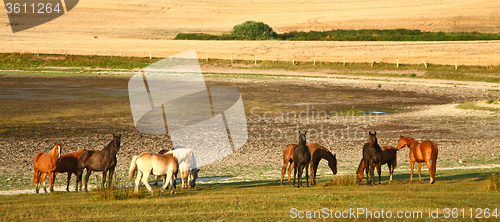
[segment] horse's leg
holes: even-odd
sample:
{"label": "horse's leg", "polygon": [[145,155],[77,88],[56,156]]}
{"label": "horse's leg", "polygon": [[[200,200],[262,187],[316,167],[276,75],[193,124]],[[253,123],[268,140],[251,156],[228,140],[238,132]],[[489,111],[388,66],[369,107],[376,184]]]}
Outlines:
{"label": "horse's leg", "polygon": [[372,185],[372,184],[374,181],[374,166],[373,161],[370,160],[368,164],[369,164],[369,172],[367,185]]}
{"label": "horse's leg", "polygon": [[154,195],[154,193],[151,187],[148,182],[148,178],[150,174],[150,172],[145,172],[144,174],[143,172],[142,181],[143,183],[151,194],[153,197]]}
{"label": "horse's leg", "polygon": [[390,179],[389,183],[393,182],[392,181],[393,173],[394,169],[393,164],[388,163],[388,166],[390,174]]}
{"label": "horse's leg", "polygon": [[420,185],[421,181],[421,162],[418,162],[418,171],[419,177],[418,182]]}
{"label": "horse's leg", "polygon": [[[290,186],[291,184],[291,174],[292,170],[296,169],[295,168],[295,165],[293,161],[290,161],[290,165],[288,171],[288,182]],[[296,183],[292,184],[295,185],[295,184]]]}
{"label": "horse's leg", "polygon": [[310,165],[310,169],[311,181],[311,185],[316,184],[315,169],[313,165],[313,164],[312,160],[309,165]]}
{"label": "horse's leg", "polygon": [[115,168],[111,168],[109,171],[109,178],[108,185],[110,190],[112,190],[113,186],[113,179],[112,181],[113,177]]}
{"label": "horse's leg", "polygon": [[134,192],[137,193],[138,193],[138,190],[139,184],[141,180],[142,176],[142,172],[141,170],[137,170],[137,176],[135,182]]}
{"label": "horse's leg", "polygon": [[69,188],[71,177],[72,172],[68,172],[67,179],[67,187],[66,188],[67,192],[69,192]]}
{"label": "horse's leg", "polygon": [[34,172],[34,176],[33,180],[36,186],[36,190],[35,190],[37,194],[39,193],[40,179],[40,173],[35,167]]}
{"label": "horse's leg", "polygon": [[153,184],[153,188],[157,188],[158,186],[158,181],[160,177],[161,176],[155,176],[155,183]]}
{"label": "horse's leg", "polygon": [[309,174],[308,170],[309,172],[309,165],[307,165],[305,166],[306,180],[306,184],[308,188],[309,186],[309,177],[308,172]]}
{"label": "horse's leg", "polygon": [[47,173],[42,173],[40,178],[43,184],[43,188],[45,193],[47,193],[46,185],[45,180],[46,182]]}
{"label": "horse's leg", "polygon": [[102,181],[102,189],[104,192],[106,179],[107,174],[107,170],[103,170],[102,173],[103,174],[102,178],[103,176]]}
{"label": "horse's leg", "polygon": [[295,185],[295,181],[297,173],[297,169],[298,170],[296,165],[294,165],[293,170],[294,170],[293,185],[294,187]]}
{"label": "horse's leg", "polygon": [[87,170],[85,178],[85,192],[88,192],[88,181],[92,171],[91,172],[90,168],[87,168]]}
{"label": "horse's leg", "polygon": [[50,193],[53,193],[54,189],[53,190],[55,177],[55,172],[49,172],[48,175],[49,175],[49,179]]}
{"label": "horse's leg", "polygon": [[280,183],[281,187],[283,185],[283,181],[284,175],[286,171],[286,167],[288,166],[289,160],[287,161],[288,160],[284,160],[284,162],[281,172],[281,178]]}
{"label": "horse's leg", "polygon": [[430,182],[432,185],[433,181],[433,178],[434,174],[433,176],[432,166],[430,162],[430,159],[426,159],[426,160],[425,162],[429,170],[430,176]]}
{"label": "horse's leg", "polygon": [[413,182],[412,181],[414,168],[414,163],[416,162],[410,161],[411,172],[410,175],[410,179],[409,183]]}
{"label": "horse's leg", "polygon": [[381,160],[377,165],[377,170],[379,178],[379,184],[382,184],[381,173]]}

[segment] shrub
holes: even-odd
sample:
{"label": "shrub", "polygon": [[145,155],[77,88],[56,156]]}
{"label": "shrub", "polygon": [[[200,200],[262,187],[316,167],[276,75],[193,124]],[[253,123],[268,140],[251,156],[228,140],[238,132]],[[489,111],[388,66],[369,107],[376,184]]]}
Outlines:
{"label": "shrub", "polygon": [[257,40],[264,39],[274,39],[277,35],[270,26],[261,22],[249,21],[247,21],[239,25],[234,26],[232,32],[231,30],[231,35],[233,36],[244,37],[251,39]]}
{"label": "shrub", "polygon": [[490,187],[489,185],[490,190],[495,191],[500,191],[500,174],[496,173],[489,176],[490,183]]}

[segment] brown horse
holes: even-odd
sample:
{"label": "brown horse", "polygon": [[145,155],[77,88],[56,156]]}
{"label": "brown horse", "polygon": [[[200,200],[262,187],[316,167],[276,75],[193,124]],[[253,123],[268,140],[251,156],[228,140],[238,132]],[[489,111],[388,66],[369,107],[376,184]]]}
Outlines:
{"label": "brown horse", "polygon": [[308,171],[309,165],[311,161],[311,154],[306,144],[306,132],[302,133],[299,130],[299,143],[294,147],[293,152],[294,171],[294,175],[293,186],[295,186],[295,179],[298,172],[298,188],[302,187],[302,174],[305,169],[307,187],[309,187],[309,178]]}
{"label": "brown horse", "polygon": [[[54,171],[56,174],[54,174],[53,180],[55,180],[56,176],[57,173],[63,173],[67,172],[67,185],[66,189],[68,193],[69,191],[69,186],[72,174],[73,174],[77,175],[78,171],[78,158],[80,154],[87,151],[84,147],[83,149],[78,151],[66,154],[62,156],[61,157]],[[80,192],[82,185],[82,181],[80,181]]]}
{"label": "brown horse", "polygon": [[367,183],[368,185],[372,185],[372,183],[375,183],[374,172],[376,166],[383,158],[383,153],[381,148],[378,143],[378,141],[376,137],[376,132],[373,133],[369,132],[369,143],[366,143],[363,147],[363,161],[368,164],[369,172],[368,176],[367,177]]}
{"label": "brown horse", "polygon": [[148,182],[148,178],[150,174],[157,176],[167,175],[168,180],[163,180],[163,185],[160,190],[159,195],[161,196],[166,187],[170,184],[171,194],[175,194],[175,190],[173,185],[174,181],[174,177],[173,175],[178,169],[178,163],[175,157],[175,151],[171,152],[168,152],[164,154],[160,154],[142,153],[141,155],[133,157],[130,167],[129,172],[129,180],[132,180],[136,170],[137,172],[137,177],[136,177],[134,190],[137,194],[138,191],[139,183],[141,180],[151,194],[151,195],[155,195],[151,187]]}
{"label": "brown horse", "polygon": [[[338,173],[336,168],[337,164],[336,155],[331,154],[329,150],[322,146],[316,143],[312,142],[307,144],[309,150],[313,157],[311,160],[310,165],[311,169],[310,172],[313,177],[312,178],[311,184],[316,184],[316,169],[321,159],[325,159],[329,162],[329,166],[334,174]],[[288,171],[288,182],[291,186],[291,172],[294,167],[293,158],[293,149],[297,144],[288,144],[283,151],[283,166],[281,172],[281,177],[280,184],[283,185],[283,181],[285,172],[288,165],[290,163]],[[314,153],[319,149],[321,149],[320,153],[317,154],[316,165],[315,165],[313,160],[314,158]]]}
{"label": "brown horse", "polygon": [[410,152],[409,157],[410,155],[411,174],[409,183],[413,182],[412,181],[414,164],[416,161],[418,164],[419,178],[418,182],[421,183],[421,163],[425,162],[428,167],[430,174],[430,184],[433,184],[435,180],[436,165],[438,153],[438,149],[435,143],[431,141],[425,141],[420,143],[409,137],[405,137],[401,134],[397,147],[399,150],[406,146],[410,147]]}
{"label": "brown horse", "polygon": [[[379,178],[379,184],[383,183],[382,182],[381,175],[381,165],[387,163],[390,173],[390,178],[389,183],[391,183],[394,170],[396,168],[397,164],[397,153],[398,149],[393,148],[395,147],[389,146],[385,146],[381,147],[383,153],[383,157],[381,162],[379,162],[376,166],[378,172]],[[367,176],[368,174],[368,167],[367,169],[366,164],[362,159],[359,165],[357,172],[357,183],[361,182],[364,176],[364,171],[366,171]]]}
{"label": "brown horse", "polygon": [[42,152],[37,154],[34,159],[34,173],[32,183],[36,183],[36,193],[39,193],[39,187],[41,182],[43,181],[43,188],[46,194],[47,192],[45,182],[47,174],[49,175],[50,191],[52,194],[53,190],[54,183],[53,179],[55,176],[54,170],[55,170],[57,163],[60,158],[60,155],[62,146],[62,142],[58,144],[54,142],[54,148],[48,153],[44,153]]}
{"label": "brown horse", "polygon": [[90,176],[92,171],[102,171],[103,173],[102,185],[103,189],[106,181],[107,172],[109,171],[109,179],[108,186],[111,190],[112,186],[112,179],[115,168],[117,162],[116,155],[120,148],[121,135],[113,135],[113,139],[106,147],[99,151],[88,151],[84,152],[79,156],[78,161],[78,165],[77,182],[76,186],[75,191],[78,192],[78,184],[81,180],[83,171],[86,167],[87,171],[85,178],[85,192],[88,192],[87,185],[88,187],[88,180]]}

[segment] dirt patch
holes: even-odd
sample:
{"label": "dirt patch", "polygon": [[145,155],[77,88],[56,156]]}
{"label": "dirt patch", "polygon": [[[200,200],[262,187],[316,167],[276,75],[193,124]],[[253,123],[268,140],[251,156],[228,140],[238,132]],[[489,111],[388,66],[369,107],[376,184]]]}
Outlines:
{"label": "dirt patch", "polygon": [[[208,86],[223,86],[236,88],[241,92],[249,126],[249,138],[246,144],[235,153],[208,166],[218,169],[224,166],[231,167],[237,165],[262,165],[270,167],[270,172],[278,171],[277,167],[281,162],[281,151],[286,144],[295,142],[293,135],[297,129],[309,129],[309,141],[314,141],[332,150],[339,160],[340,171],[350,170],[355,167],[360,157],[359,150],[365,142],[368,131],[377,131],[380,144],[395,145],[400,134],[408,135],[420,140],[430,139],[436,142],[440,150],[439,158],[443,160],[452,159],[471,160],[480,162],[495,159],[500,151],[497,133],[500,129],[499,119],[492,116],[489,111],[473,111],[456,109],[455,105],[460,102],[498,98],[500,93],[480,90],[467,84],[462,87],[434,87],[425,83],[403,84],[380,83],[374,80],[323,78],[293,77],[261,77],[239,76],[220,78],[207,73],[206,80]],[[149,135],[138,133],[133,124],[127,94],[128,77],[57,77],[0,75],[0,107],[2,111],[0,125],[0,169],[2,174],[21,173],[26,181],[30,180],[33,157],[39,152],[47,152],[55,141],[63,141],[63,153],[79,150],[84,147],[88,149],[102,149],[111,139],[110,133],[122,133],[122,148],[118,154],[118,175],[125,172],[132,157],[143,152],[152,152],[171,147],[171,143],[165,135]],[[309,113],[326,111],[328,116],[293,118],[277,121],[281,112]],[[392,110],[397,113],[372,116],[352,115],[340,111],[355,113],[364,110]],[[226,175],[224,171],[200,172],[200,176]],[[407,162],[405,153],[398,162],[403,163]],[[285,132],[290,139],[277,133]],[[268,115],[262,115],[269,110]]]}

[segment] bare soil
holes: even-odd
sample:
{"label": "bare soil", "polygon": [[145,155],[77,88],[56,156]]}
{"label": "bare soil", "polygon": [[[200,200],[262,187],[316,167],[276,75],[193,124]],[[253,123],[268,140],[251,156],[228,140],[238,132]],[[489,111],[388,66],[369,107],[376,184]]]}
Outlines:
{"label": "bare soil", "polygon": [[[487,111],[466,110],[456,109],[456,104],[464,102],[500,98],[499,92],[490,90],[492,85],[464,82],[458,88],[437,82],[432,84],[398,80],[397,83],[362,79],[326,78],[308,78],[308,73],[294,73],[305,77],[257,77],[237,75],[223,77],[205,74],[207,86],[223,86],[236,88],[241,92],[248,120],[249,138],[246,144],[235,153],[210,165],[214,167],[244,165],[269,166],[276,179],[279,175],[277,167],[282,161],[281,152],[285,145],[296,142],[294,136],[297,129],[309,131],[309,141],[314,141],[330,149],[339,159],[340,172],[355,168],[360,158],[359,150],[365,142],[368,131],[376,131],[380,144],[396,146],[399,136],[403,134],[419,140],[432,140],[439,146],[439,160],[446,162],[448,167],[457,165],[458,160],[465,160],[475,165],[496,162],[500,153],[500,143],[497,138],[500,127],[498,113]],[[33,157],[39,152],[48,152],[54,142],[63,142],[63,153],[75,151],[85,147],[89,149],[102,149],[111,139],[110,133],[122,133],[122,147],[118,155],[118,170],[125,173],[132,157],[146,151],[152,152],[171,147],[170,142],[165,135],[148,135],[140,133],[134,128],[127,93],[128,76],[86,77],[58,77],[1,75],[0,80],[0,138],[0,172],[11,174],[21,173],[31,175]],[[383,110],[395,112],[386,114],[346,116],[341,111],[357,112],[361,110]],[[309,113],[302,118],[290,118],[280,119],[280,111],[286,114],[291,111]],[[406,151],[402,150],[399,159],[400,166],[407,162]],[[328,119],[316,114],[323,111],[329,113]],[[279,132],[288,134],[280,136]]]}

